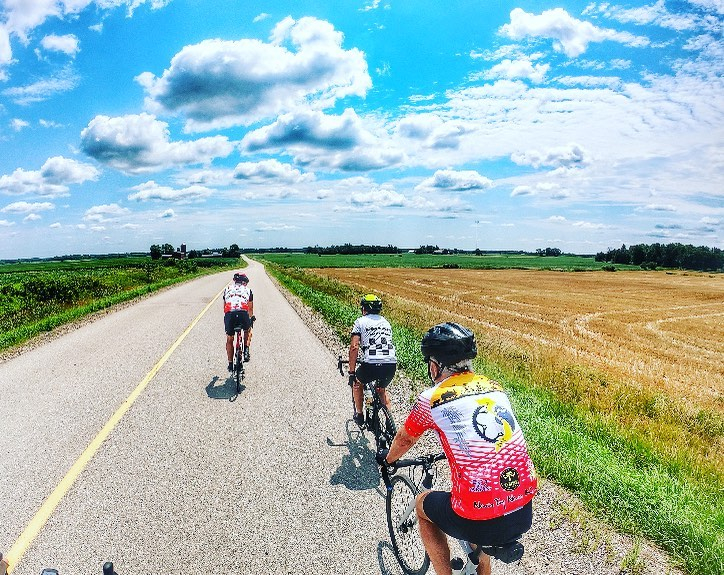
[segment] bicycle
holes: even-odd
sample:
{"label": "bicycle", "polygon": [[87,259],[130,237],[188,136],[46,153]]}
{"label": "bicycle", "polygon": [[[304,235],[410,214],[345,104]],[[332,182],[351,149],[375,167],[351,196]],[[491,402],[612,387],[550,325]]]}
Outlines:
{"label": "bicycle", "polygon": [[[363,385],[364,399],[365,419],[362,429],[371,431],[375,439],[375,444],[377,452],[383,449],[388,449],[397,432],[396,426],[388,409],[383,403],[377,391],[377,380],[373,380]],[[344,376],[343,365],[350,363],[339,355],[337,366],[340,374]]]}
{"label": "bicycle", "polygon": [[[430,560],[424,548],[417,526],[418,520],[415,508],[416,495],[433,487],[433,464],[446,458],[444,452],[411,459],[399,460],[392,466],[381,466],[381,473],[387,489],[386,498],[386,511],[388,527],[394,553],[403,571],[408,575],[424,575],[429,568]],[[457,539],[467,559],[456,557],[451,560],[452,575],[476,575],[481,552],[506,563],[518,562],[523,556],[524,548],[518,537],[501,545],[485,545],[480,542],[469,542]],[[399,468],[421,467],[423,471],[421,480],[416,483],[407,475],[394,474]],[[390,469],[394,475],[390,478]]]}
{"label": "bicycle", "polygon": [[[241,392],[241,383],[244,379],[245,375],[244,361],[245,347],[245,332],[240,325],[234,328],[235,336],[233,366],[233,371],[232,371],[236,386],[236,396]],[[250,319],[252,328],[256,319],[254,315]]]}

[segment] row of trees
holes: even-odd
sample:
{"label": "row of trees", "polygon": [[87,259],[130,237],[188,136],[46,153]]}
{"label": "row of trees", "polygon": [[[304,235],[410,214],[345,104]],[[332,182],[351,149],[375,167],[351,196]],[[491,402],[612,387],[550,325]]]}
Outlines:
{"label": "row of trees", "polygon": [[676,268],[703,271],[711,271],[724,270],[724,253],[721,249],[702,246],[685,245],[680,243],[664,244],[657,243],[649,245],[643,244],[633,245],[627,248],[624,243],[620,249],[610,249],[606,252],[599,252],[595,257],[595,261],[619,264],[625,264],[638,265],[645,269],[653,269],[657,267]]}
{"label": "row of trees", "polygon": [[562,251],[558,248],[552,248],[548,247],[544,249],[536,249],[536,255],[546,257],[557,257],[562,255]]}
{"label": "row of trees", "polygon": [[401,251],[395,246],[389,245],[385,246],[363,245],[354,245],[348,243],[341,245],[335,245],[327,247],[316,246],[303,248],[305,253],[324,255],[341,254],[345,255],[362,254],[396,254]]}
{"label": "row of trees", "polygon": [[150,246],[150,255],[153,260],[157,260],[163,257],[175,256],[186,259],[194,259],[216,255],[223,258],[238,258],[241,254],[241,249],[237,244],[233,244],[227,248],[221,248],[198,250],[182,251],[181,248],[175,249],[169,242],[162,245],[156,244]]}

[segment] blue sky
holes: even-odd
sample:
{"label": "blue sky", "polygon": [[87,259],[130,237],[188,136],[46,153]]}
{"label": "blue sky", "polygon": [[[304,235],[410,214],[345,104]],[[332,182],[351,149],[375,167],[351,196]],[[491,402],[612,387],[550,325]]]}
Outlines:
{"label": "blue sky", "polygon": [[550,246],[574,253],[593,253],[623,244],[680,242],[724,248],[724,40],[724,0],[626,2],[367,0],[265,1],[209,0],[0,0],[0,259],[70,254],[142,251],[156,243],[187,244],[190,250],[224,246],[261,247],[354,244],[533,250]]}

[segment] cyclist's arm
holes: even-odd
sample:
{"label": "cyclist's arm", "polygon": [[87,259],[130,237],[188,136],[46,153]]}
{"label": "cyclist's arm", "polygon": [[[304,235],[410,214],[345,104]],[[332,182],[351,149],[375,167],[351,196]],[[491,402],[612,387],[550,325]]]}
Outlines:
{"label": "cyclist's arm", "polygon": [[388,463],[393,463],[405,455],[419,439],[421,436],[415,437],[408,432],[405,426],[402,426],[398,431],[391,445],[388,453],[386,459]]}
{"label": "cyclist's arm", "polygon": [[360,341],[361,339],[359,334],[352,334],[351,339],[348,358],[349,360],[349,373],[351,374],[355,372],[359,349]]}

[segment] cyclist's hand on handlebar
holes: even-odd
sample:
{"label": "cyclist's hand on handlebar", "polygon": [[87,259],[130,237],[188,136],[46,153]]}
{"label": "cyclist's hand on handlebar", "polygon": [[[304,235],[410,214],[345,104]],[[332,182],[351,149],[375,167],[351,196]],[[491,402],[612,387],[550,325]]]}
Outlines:
{"label": "cyclist's hand on handlebar", "polygon": [[250,320],[253,324],[256,320],[256,319],[255,315],[252,315],[250,319]]}
{"label": "cyclist's hand on handlebar", "polygon": [[354,384],[356,380],[356,376],[354,373],[350,373],[348,377],[348,383],[350,386],[354,385]]}
{"label": "cyclist's hand on handlebar", "polygon": [[378,465],[385,468],[389,474],[394,474],[396,470],[396,466],[392,463],[387,462],[386,458],[390,450],[382,447],[376,454],[375,458]]}

